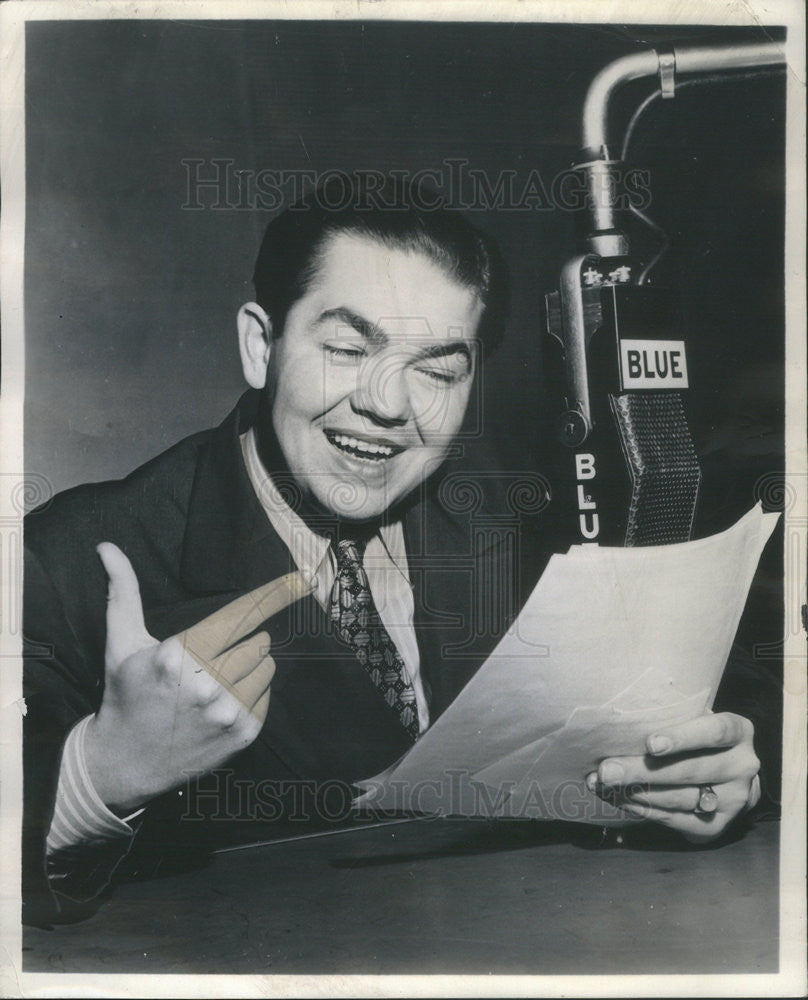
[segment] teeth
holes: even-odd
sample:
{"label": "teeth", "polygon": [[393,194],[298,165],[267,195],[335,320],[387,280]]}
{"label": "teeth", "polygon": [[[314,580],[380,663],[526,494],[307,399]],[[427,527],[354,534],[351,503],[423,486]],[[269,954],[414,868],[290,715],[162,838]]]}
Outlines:
{"label": "teeth", "polygon": [[334,442],[343,447],[347,447],[353,450],[383,457],[390,457],[393,453],[393,449],[389,446],[357,439],[354,437],[342,434],[333,434],[332,438]]}

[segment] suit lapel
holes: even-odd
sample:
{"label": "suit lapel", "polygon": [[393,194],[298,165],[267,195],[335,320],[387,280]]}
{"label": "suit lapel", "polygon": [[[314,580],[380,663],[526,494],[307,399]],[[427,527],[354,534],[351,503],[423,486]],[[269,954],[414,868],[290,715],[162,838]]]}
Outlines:
{"label": "suit lapel", "polygon": [[251,484],[242,458],[239,437],[254,421],[258,403],[253,394],[247,392],[233,412],[200,451],[188,512],[181,559],[181,579],[186,588],[197,594],[252,590],[267,581],[267,572],[277,569],[277,575],[292,570],[290,554],[272,528]]}
{"label": "suit lapel", "polygon": [[504,630],[496,620],[510,603],[492,589],[505,579],[502,558],[508,559],[515,530],[503,521],[501,512],[496,514],[496,498],[475,487],[471,509],[464,503],[454,503],[455,510],[450,513],[451,493],[473,482],[464,474],[453,484],[451,470],[437,483],[428,484],[406,513],[404,523],[408,562],[415,599],[415,623],[422,673],[431,693],[430,712],[432,721],[443,712],[482,663]]}

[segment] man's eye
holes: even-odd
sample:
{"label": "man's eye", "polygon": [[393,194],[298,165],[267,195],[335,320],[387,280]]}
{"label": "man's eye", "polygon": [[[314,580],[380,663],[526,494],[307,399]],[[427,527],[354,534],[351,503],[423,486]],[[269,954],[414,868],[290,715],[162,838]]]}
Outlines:
{"label": "man's eye", "polygon": [[467,377],[465,373],[452,372],[446,369],[441,369],[421,367],[414,370],[428,378],[428,379],[441,385],[453,385],[459,382],[465,381]]}
{"label": "man's eye", "polygon": [[324,350],[331,360],[336,363],[355,363],[360,361],[365,355],[364,348],[351,346],[330,344],[326,343],[324,345]]}

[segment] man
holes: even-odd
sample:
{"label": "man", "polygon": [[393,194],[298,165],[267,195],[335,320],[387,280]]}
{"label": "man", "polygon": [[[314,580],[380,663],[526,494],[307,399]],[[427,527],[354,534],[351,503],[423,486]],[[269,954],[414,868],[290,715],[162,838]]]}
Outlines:
{"label": "man", "polygon": [[[269,223],[255,271],[256,298],[238,313],[239,348],[249,391],[222,427],[190,437],[121,481],[72,489],[30,517],[26,529],[26,784],[25,856],[31,921],[71,917],[100,895],[116,871],[157,867],[196,838],[203,847],[220,837],[223,819],[268,818],[292,822],[301,814],[299,789],[310,788],[320,820],[347,813],[348,795],[336,809],[321,794],[373,775],[399,758],[446,707],[485,658],[536,580],[548,547],[533,516],[517,510],[518,532],[480,532],[451,487],[451,462],[483,356],[501,333],[505,301],[505,275],[493,243],[450,210],[426,208],[417,190],[392,205],[380,194],[371,205],[321,190]],[[648,757],[604,760],[589,782],[634,815],[646,815],[697,841],[712,839],[758,798],[752,724],[740,716],[721,712],[648,736]],[[479,589],[495,579],[505,583],[488,599],[494,615],[482,613]],[[706,784],[716,789],[712,812],[694,812]],[[495,518],[502,495],[481,499]]]}

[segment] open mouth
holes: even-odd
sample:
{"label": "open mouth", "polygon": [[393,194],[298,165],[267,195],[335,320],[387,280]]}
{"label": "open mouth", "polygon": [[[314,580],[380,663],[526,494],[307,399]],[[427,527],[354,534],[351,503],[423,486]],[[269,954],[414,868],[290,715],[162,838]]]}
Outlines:
{"label": "open mouth", "polygon": [[359,438],[347,434],[325,431],[325,435],[331,444],[340,452],[352,458],[371,463],[381,463],[395,456],[404,450],[401,446]]}

